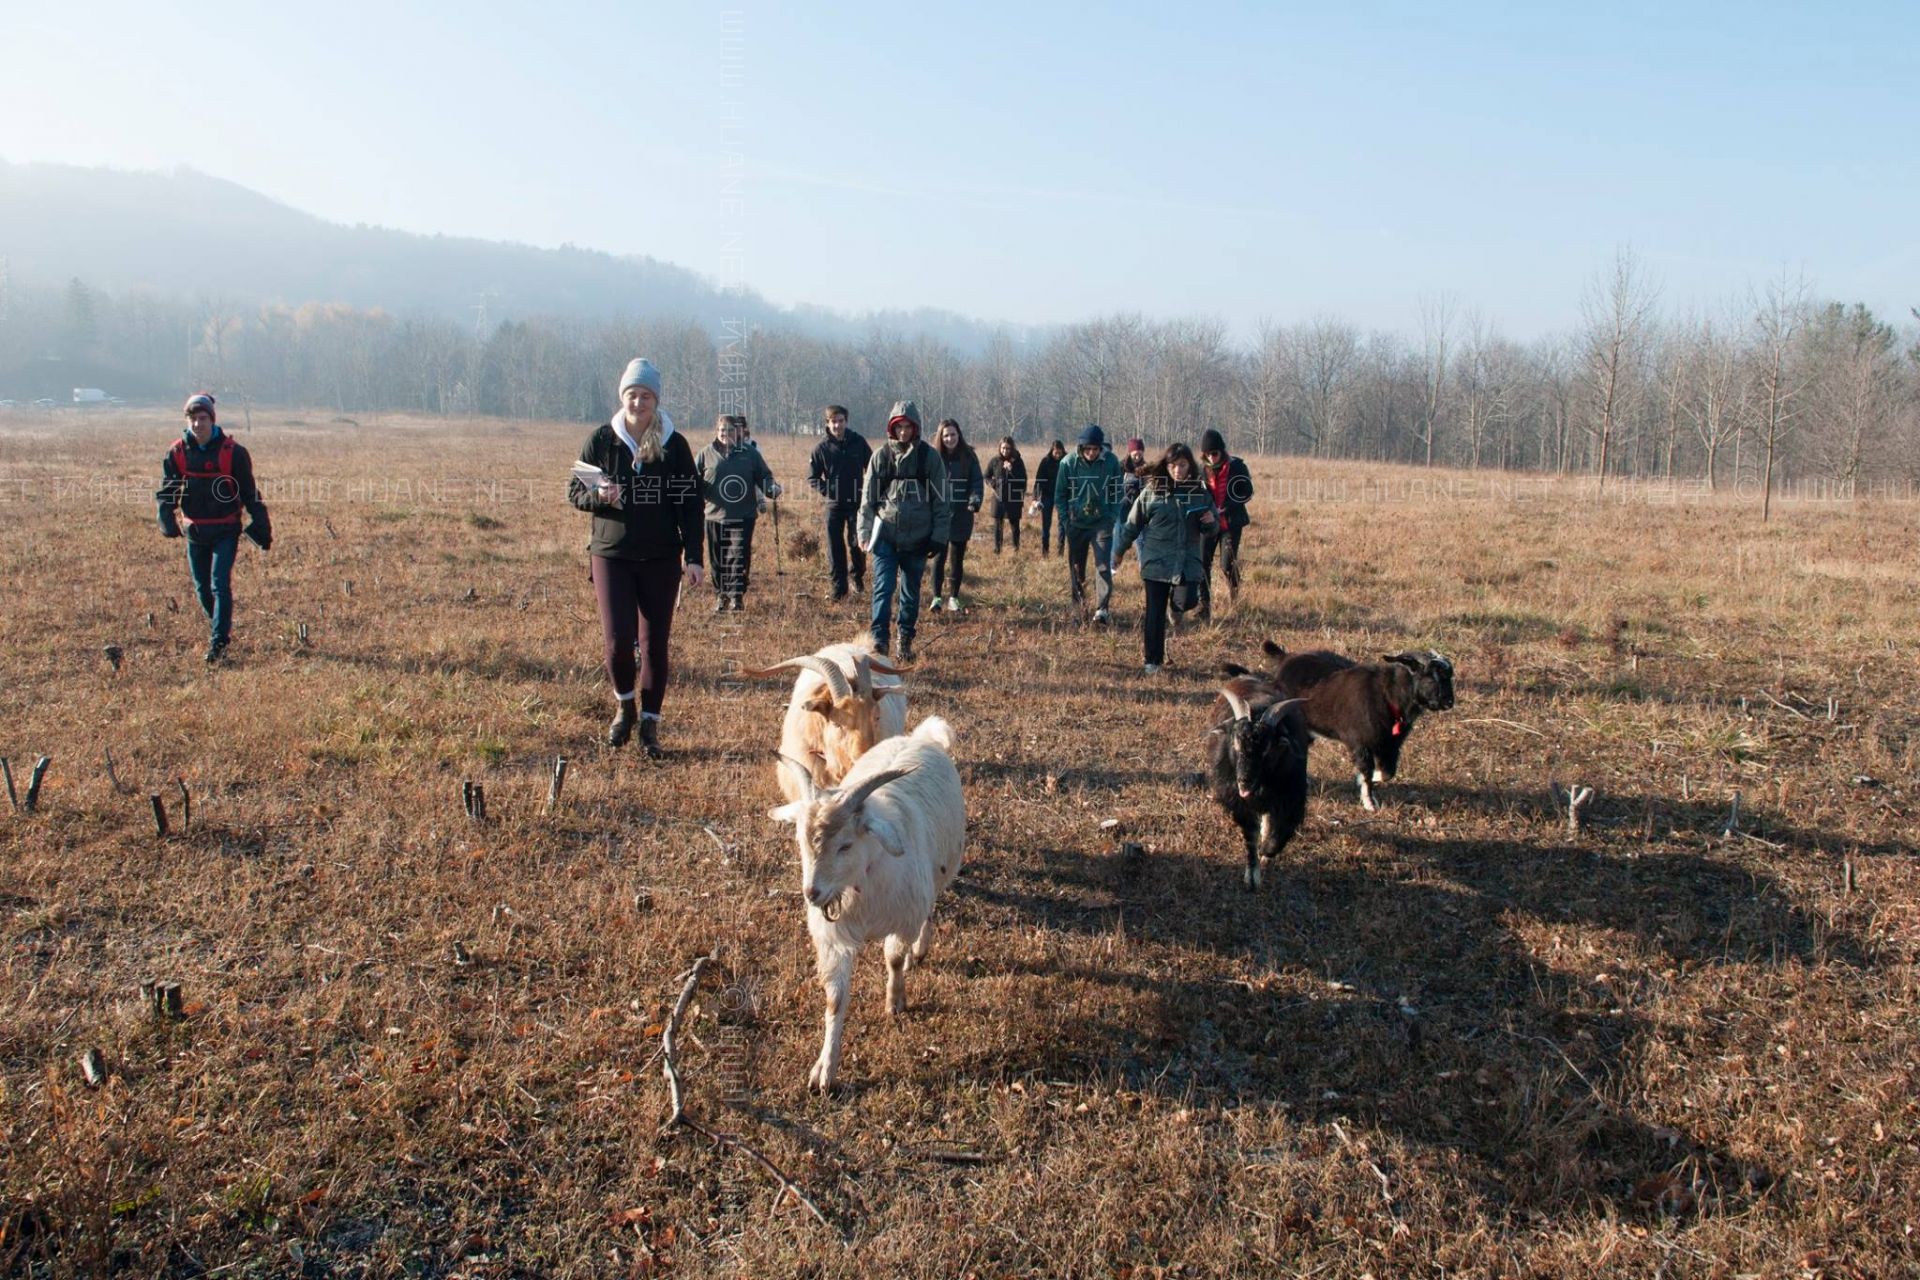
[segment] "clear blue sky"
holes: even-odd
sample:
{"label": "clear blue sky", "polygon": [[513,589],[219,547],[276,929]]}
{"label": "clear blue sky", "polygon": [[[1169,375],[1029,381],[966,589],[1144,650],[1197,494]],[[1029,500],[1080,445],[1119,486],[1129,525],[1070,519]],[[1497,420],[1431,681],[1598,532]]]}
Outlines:
{"label": "clear blue sky", "polygon": [[[1264,316],[1285,323],[1329,312],[1366,327],[1413,329],[1419,295],[1448,290],[1519,338],[1573,325],[1583,284],[1622,242],[1634,245],[1673,307],[1731,296],[1784,267],[1805,270],[1817,295],[1864,301],[1896,320],[1920,300],[1920,3],[1766,4],[1127,5],[1096,17],[1084,7],[986,3],[951,17],[908,5],[643,4],[152,4],[0,0],[0,157],[143,168],[198,167],[332,220],[655,255],[775,298],[850,308],[931,305],[1014,322],[1065,321],[1117,309],[1223,318],[1244,336]],[[739,211],[720,205],[730,123],[744,153]]]}

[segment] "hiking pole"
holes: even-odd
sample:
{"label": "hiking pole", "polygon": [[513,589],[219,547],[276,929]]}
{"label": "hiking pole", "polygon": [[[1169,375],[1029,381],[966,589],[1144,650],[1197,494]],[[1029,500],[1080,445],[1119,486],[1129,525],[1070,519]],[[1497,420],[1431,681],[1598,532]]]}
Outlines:
{"label": "hiking pole", "polygon": [[772,509],[775,543],[775,571],[777,577],[785,576],[782,563],[779,512],[780,508],[778,499],[773,499],[770,504]]}

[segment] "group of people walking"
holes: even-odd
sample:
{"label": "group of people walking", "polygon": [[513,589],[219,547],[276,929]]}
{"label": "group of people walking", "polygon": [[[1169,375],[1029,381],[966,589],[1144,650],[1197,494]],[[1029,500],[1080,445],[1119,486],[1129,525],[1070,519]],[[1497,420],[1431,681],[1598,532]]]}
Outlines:
{"label": "group of people walking", "polygon": [[[1137,548],[1146,604],[1142,630],[1145,673],[1156,673],[1164,663],[1169,614],[1210,616],[1212,567],[1220,560],[1230,597],[1239,590],[1239,542],[1253,492],[1250,474],[1215,429],[1203,433],[1198,457],[1185,443],[1173,443],[1152,463],[1136,437],[1118,457],[1097,424],[1082,429],[1072,454],[1056,439],[1030,475],[1013,436],[1004,436],[984,468],[956,419],[943,419],[927,442],[916,403],[902,399],[888,413],[885,444],[876,449],[851,429],[843,405],[823,409],[823,437],[810,457],[808,485],[821,498],[833,601],[858,591],[870,596],[870,643],[876,653],[912,661],[926,568],[933,565],[931,608],[959,612],[975,518],[991,499],[995,554],[1019,550],[1022,514],[1039,514],[1042,557],[1057,549],[1067,559],[1072,600],[1085,610],[1093,565],[1093,621],[1110,623],[1114,569],[1129,549]],[[617,708],[606,739],[617,748],[637,733],[648,756],[660,756],[659,724],[669,677],[671,624],[684,587],[698,588],[711,572],[715,612],[742,611],[749,586],[756,521],[780,499],[783,492],[739,415],[720,415],[711,442],[697,452],[661,406],[661,377],[649,359],[635,358],[618,383],[620,409],[587,437],[569,484],[569,502],[590,515],[589,566]],[[206,660],[215,664],[227,653],[232,619],[231,571],[246,512],[245,535],[267,549],[272,535],[247,452],[218,429],[213,397],[202,392],[186,402],[187,429],[163,459],[163,483],[155,495],[163,533],[187,538],[192,579],[213,633]]]}

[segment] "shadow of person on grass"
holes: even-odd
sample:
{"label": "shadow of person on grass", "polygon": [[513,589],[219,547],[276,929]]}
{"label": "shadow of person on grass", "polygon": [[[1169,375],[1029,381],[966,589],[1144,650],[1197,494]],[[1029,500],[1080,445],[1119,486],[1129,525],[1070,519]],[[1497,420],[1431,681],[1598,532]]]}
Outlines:
{"label": "shadow of person on grass", "polygon": [[[1015,964],[1010,971],[1032,982],[1035,1003],[1055,1007],[1030,1035],[940,1069],[999,1079],[1083,1077],[1177,1097],[1278,1104],[1301,1120],[1352,1117],[1467,1158],[1460,1165],[1484,1194],[1513,1208],[1621,1205],[1648,1179],[1679,1167],[1727,1204],[1771,1186],[1773,1174],[1701,1139],[1639,1118],[1620,1097],[1632,1091],[1624,1063],[1661,1030],[1648,1008],[1678,968],[1799,961],[1869,964],[1860,942],[1807,915],[1769,878],[1685,852],[1636,859],[1588,847],[1419,837],[1385,830],[1363,834],[1392,864],[1319,865],[1298,845],[1271,869],[1265,891],[1243,892],[1235,860],[1166,851],[1126,859],[1042,846],[972,863],[956,889],[957,912],[968,926],[1022,927],[1117,940],[1113,963]],[[1617,932],[1623,951],[1605,983],[1560,969],[1538,951],[1538,934],[1573,924]],[[1219,973],[1213,955],[1245,956],[1254,978]]]}

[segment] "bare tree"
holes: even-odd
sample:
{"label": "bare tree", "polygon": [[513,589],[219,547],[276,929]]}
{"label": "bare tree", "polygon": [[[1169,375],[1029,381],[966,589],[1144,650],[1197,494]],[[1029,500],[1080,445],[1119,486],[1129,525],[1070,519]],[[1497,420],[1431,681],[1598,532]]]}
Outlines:
{"label": "bare tree", "polygon": [[1782,445],[1797,425],[1800,395],[1806,384],[1804,372],[1794,367],[1795,343],[1805,323],[1807,286],[1803,276],[1788,277],[1784,270],[1778,280],[1769,284],[1764,295],[1755,302],[1753,323],[1758,346],[1758,392],[1756,397],[1761,438],[1765,451],[1763,478],[1763,523],[1769,519],[1773,480]]}
{"label": "bare tree", "polygon": [[1444,294],[1423,296],[1419,304],[1422,341],[1422,406],[1414,427],[1415,439],[1424,449],[1425,466],[1433,466],[1436,436],[1447,379],[1449,353],[1448,342],[1456,301],[1452,295]]}
{"label": "bare tree", "polygon": [[1585,377],[1588,391],[1590,421],[1587,429],[1596,439],[1598,485],[1604,491],[1615,434],[1632,389],[1630,367],[1637,354],[1635,350],[1657,299],[1657,290],[1651,285],[1631,248],[1617,249],[1611,269],[1598,274],[1590,284],[1582,308],[1586,323]]}

